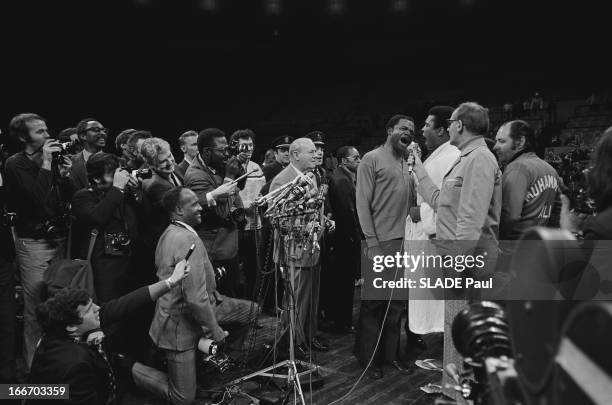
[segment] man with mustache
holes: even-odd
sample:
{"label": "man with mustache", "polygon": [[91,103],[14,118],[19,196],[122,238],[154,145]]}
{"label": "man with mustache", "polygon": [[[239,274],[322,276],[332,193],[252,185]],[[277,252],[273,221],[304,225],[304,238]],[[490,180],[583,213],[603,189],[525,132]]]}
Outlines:
{"label": "man with mustache", "polygon": [[86,167],[86,164],[91,155],[101,152],[106,145],[107,135],[108,131],[99,121],[93,118],[87,118],[82,120],[78,123],[76,128],[78,137],[83,146],[83,150],[72,157],[73,163],[71,177],[75,185],[77,190],[87,188],[89,184]]}
{"label": "man with mustache", "polygon": [[[407,159],[409,146],[414,139],[415,127],[413,118],[405,115],[394,115],[386,124],[387,138],[385,144],[365,154],[357,170],[356,201],[359,220],[366,241],[368,258],[385,254],[395,254],[395,252],[383,252],[382,243],[397,240],[398,248],[404,236],[404,222],[410,207],[416,205],[415,185]],[[386,363],[391,365],[403,373],[409,373],[409,367],[398,358],[401,317],[405,307],[404,303],[399,301],[391,301],[384,325],[382,324],[388,300],[362,300],[361,304],[357,336],[354,353],[363,368],[367,365],[375,349],[380,327],[384,328],[380,344],[374,356],[371,372],[373,377],[377,379],[383,376],[382,366]],[[419,337],[411,334],[408,338],[408,344],[421,344]]]}
{"label": "man with mustache", "polygon": [[230,138],[230,144],[238,150],[237,158],[242,166],[245,173],[249,173],[244,188],[238,192],[245,208],[246,225],[239,233],[239,251],[240,263],[246,279],[246,285],[242,295],[249,299],[256,296],[255,286],[259,267],[262,263],[261,258],[257,253],[257,249],[261,246],[262,230],[262,222],[260,213],[255,210],[254,202],[260,194],[262,188],[266,182],[263,171],[259,165],[251,160],[255,145],[255,133],[250,129],[241,129],[234,132]]}
{"label": "man with mustache", "polygon": [[238,242],[238,230],[240,226],[244,226],[244,216],[239,215],[243,210],[243,204],[234,181],[242,172],[238,158],[229,158],[228,143],[223,131],[216,128],[207,128],[198,134],[198,147],[199,153],[187,170],[185,176],[185,185],[195,192],[203,209],[202,216],[202,224],[195,229],[203,241],[213,266],[218,269],[225,268],[226,272],[219,282],[219,290],[224,294],[234,297],[238,295],[239,281]]}

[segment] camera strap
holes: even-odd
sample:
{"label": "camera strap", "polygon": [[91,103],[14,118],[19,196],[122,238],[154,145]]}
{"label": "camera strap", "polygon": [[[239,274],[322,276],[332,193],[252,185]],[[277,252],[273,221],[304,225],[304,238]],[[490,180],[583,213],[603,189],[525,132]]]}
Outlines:
{"label": "camera strap", "polygon": [[86,259],[88,261],[90,261],[95,243],[96,240],[98,235],[98,230],[94,228],[91,232],[90,241],[88,249],[88,251]]}
{"label": "camera strap", "polygon": [[67,227],[68,225],[68,233],[66,247],[66,253],[65,258],[67,259],[71,259],[71,255],[72,235],[72,217],[68,215]]}

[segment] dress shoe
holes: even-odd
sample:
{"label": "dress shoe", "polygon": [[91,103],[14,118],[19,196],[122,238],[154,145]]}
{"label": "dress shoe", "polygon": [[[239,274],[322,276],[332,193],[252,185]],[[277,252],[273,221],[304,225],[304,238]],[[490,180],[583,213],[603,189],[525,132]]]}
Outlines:
{"label": "dress shoe", "polygon": [[341,333],[344,334],[356,334],[357,332],[356,328],[354,326],[350,325],[351,326],[345,326],[340,328]]}
{"label": "dress shoe", "polygon": [[346,335],[347,334],[356,334],[356,329],[354,326],[350,325],[346,326],[342,325],[339,325],[335,323],[330,324],[326,325],[325,330],[322,326],[321,330],[334,334]]}
{"label": "dress shoe", "polygon": [[419,336],[416,336],[413,342],[414,346],[421,350],[425,350],[427,349],[427,345],[425,341]]}
{"label": "dress shoe", "polygon": [[326,352],[330,350],[330,346],[324,342],[319,338],[316,337],[311,340],[311,348],[316,351],[322,352]]}
{"label": "dress shoe", "polygon": [[391,361],[391,365],[402,374],[404,375],[408,375],[413,373],[414,371],[414,367],[412,367],[404,363],[399,360]]}
{"label": "dress shoe", "polygon": [[407,351],[415,349],[421,350],[425,350],[427,349],[427,345],[423,339],[418,335],[412,333],[407,336],[407,342],[406,349]]}
{"label": "dress shoe", "polygon": [[382,368],[378,366],[371,366],[368,370],[368,375],[370,376],[374,379],[380,379],[384,376]]}

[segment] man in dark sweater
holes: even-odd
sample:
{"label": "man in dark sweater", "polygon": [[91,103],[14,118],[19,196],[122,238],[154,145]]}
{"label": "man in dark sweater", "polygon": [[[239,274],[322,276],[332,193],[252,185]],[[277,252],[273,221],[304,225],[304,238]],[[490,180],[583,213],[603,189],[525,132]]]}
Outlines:
{"label": "man in dark sweater", "polygon": [[24,145],[24,150],[8,158],[6,162],[6,175],[7,205],[9,210],[17,214],[15,226],[16,234],[16,255],[24,291],[24,356],[28,367],[31,363],[36,343],[40,337],[40,329],[36,321],[35,308],[40,301],[40,296],[43,283],[43,276],[50,263],[63,255],[67,236],[66,205],[74,192],[74,186],[69,176],[72,165],[70,158],[56,155],[61,149],[57,140],[50,139],[45,120],[36,114],[26,113],[15,116],[10,123],[10,134]]}
{"label": "man in dark sweater", "polygon": [[[387,139],[384,145],[365,154],[357,170],[356,205],[360,223],[368,250],[367,254],[370,259],[375,256],[395,253],[383,251],[384,242],[400,241],[404,238],[405,220],[411,207],[416,205],[415,183],[407,159],[409,146],[414,139],[414,119],[404,115],[394,115],[387,123]],[[369,363],[369,359],[374,356],[371,372],[373,377],[378,379],[383,376],[382,366],[386,363],[405,373],[410,373],[409,366],[401,362],[398,356],[401,317],[405,307],[400,301],[391,301],[386,317],[387,300],[362,300],[360,310],[358,332],[354,352],[361,365],[365,367]],[[412,335],[407,337],[411,344],[421,345],[419,336]],[[379,346],[376,339],[382,326],[383,331]]]}

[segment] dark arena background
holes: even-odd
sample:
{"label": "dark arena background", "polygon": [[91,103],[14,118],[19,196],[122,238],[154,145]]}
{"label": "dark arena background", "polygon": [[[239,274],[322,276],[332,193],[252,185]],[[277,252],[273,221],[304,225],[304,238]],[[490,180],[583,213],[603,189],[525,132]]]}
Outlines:
{"label": "dark arena background", "polygon": [[[598,2],[487,1],[481,0],[387,0],[373,1],[323,0],[300,1],[266,0],[241,1],[221,0],[175,1],[137,0],[133,1],[10,1],[2,3],[3,95],[2,123],[21,111],[35,111],[48,119],[52,133],[76,124],[80,117],[94,115],[111,130],[110,137],[128,127],[148,129],[157,137],[173,139],[184,130],[214,125],[227,131],[250,127],[259,137],[256,154],[262,154],[271,138],[286,134],[297,136],[314,129],[326,132],[337,147],[347,139],[367,150],[373,146],[371,138],[383,134],[386,117],[401,111],[422,118],[431,105],[476,100],[494,112],[507,102],[518,104],[538,92],[547,100],[556,99],[560,110],[565,100],[586,100],[592,94],[604,96],[609,88],[610,26]],[[555,124],[562,130],[574,111],[566,107]]]}
{"label": "dark arena background", "polygon": [[[0,139],[4,160],[21,146],[9,136],[9,121],[19,113],[32,112],[44,117],[52,137],[86,117],[96,117],[109,131],[105,151],[114,153],[114,138],[126,128],[140,128],[168,141],[178,163],[182,158],[177,139],[184,131],[219,127],[229,137],[235,130],[249,128],[256,134],[253,160],[261,165],[274,140],[282,136],[302,137],[313,130],[324,132],[326,159],[344,145],[354,145],[362,156],[387,141],[387,120],[396,113],[410,115],[419,133],[431,107],[474,101],[487,108],[491,124],[487,136],[493,144],[500,125],[512,119],[524,119],[535,130],[537,154],[553,166],[566,185],[574,219],[594,214],[587,200],[584,179],[580,176],[602,134],[612,125],[612,25],[607,1],[449,0],[40,0],[1,0],[0,5]],[[444,345],[452,344],[451,334],[431,333],[422,337],[428,348],[408,359],[411,370],[388,369],[382,378],[362,377],[362,368],[353,355],[356,334],[321,332],[332,350],[314,354],[324,384],[301,384],[307,404],[351,404],[612,405],[612,348],[610,338],[612,309],[608,300],[574,314],[577,302],[558,304],[536,301],[528,310],[522,307],[508,315],[503,307],[476,304],[460,318],[466,331],[477,334],[473,321],[485,312],[491,324],[502,323],[504,335],[513,338],[513,350],[500,349],[503,364],[511,351],[519,363],[508,372],[488,373],[474,366],[474,374],[457,375],[433,366],[434,371],[415,366],[415,360],[443,359]],[[272,384],[256,379],[231,391],[199,386],[196,403],[276,404],[301,402],[296,392],[284,396],[280,378]],[[255,371],[274,339],[278,318],[264,313],[250,325],[254,349],[249,352],[249,371]],[[573,338],[592,361],[577,372],[554,362],[563,337]],[[28,383],[22,351],[23,324],[21,291],[17,277],[15,346],[18,383]],[[167,403],[131,385],[114,402],[122,405],[161,404]],[[356,284],[353,302],[353,325],[357,325],[362,289]],[[442,384],[453,393],[446,395],[421,389]],[[464,358],[479,357],[466,348],[458,350]],[[523,323],[520,311],[538,316]],[[402,325],[400,347],[407,347],[407,338]],[[580,227],[573,221],[569,229],[576,235]],[[556,265],[542,258],[543,269]],[[592,329],[600,331],[589,337],[584,334]],[[537,233],[533,239],[549,239]]]}

